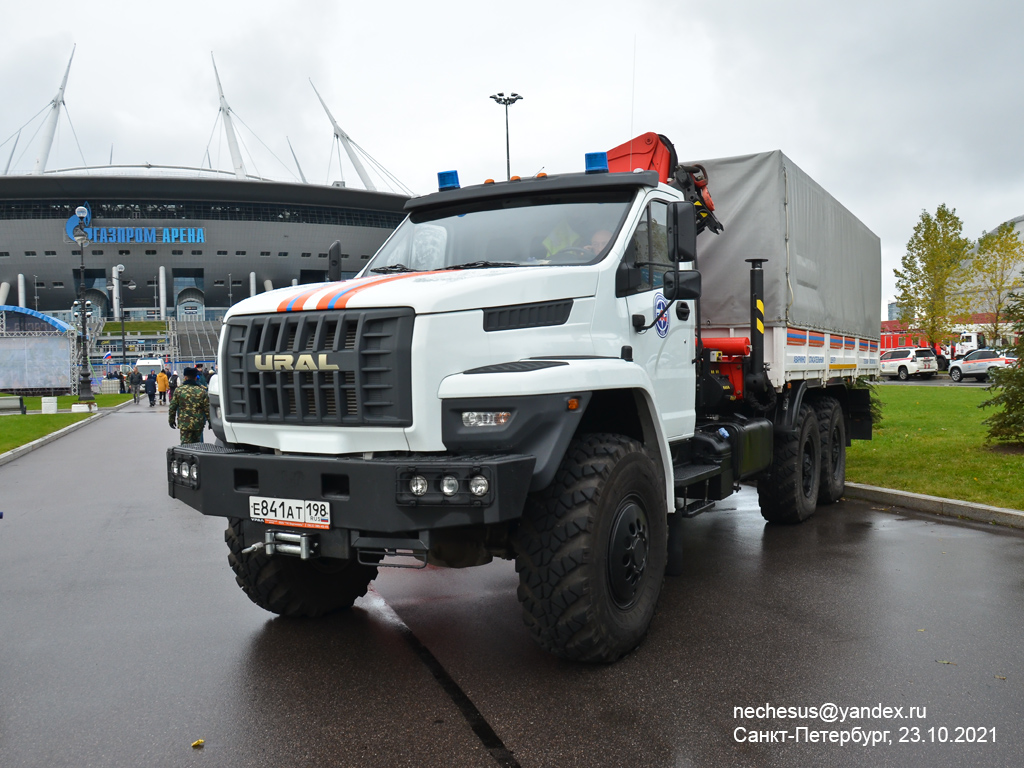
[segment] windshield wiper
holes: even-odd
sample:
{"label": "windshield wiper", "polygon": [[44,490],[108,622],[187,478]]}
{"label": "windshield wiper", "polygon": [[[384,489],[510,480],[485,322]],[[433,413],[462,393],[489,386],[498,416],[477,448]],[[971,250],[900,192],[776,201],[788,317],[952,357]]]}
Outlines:
{"label": "windshield wiper", "polygon": [[445,270],[466,269],[496,268],[505,267],[519,267],[521,264],[510,262],[476,261],[444,267]]}
{"label": "windshield wiper", "polygon": [[370,271],[376,273],[400,273],[415,272],[420,271],[401,264],[395,264],[371,269]]}

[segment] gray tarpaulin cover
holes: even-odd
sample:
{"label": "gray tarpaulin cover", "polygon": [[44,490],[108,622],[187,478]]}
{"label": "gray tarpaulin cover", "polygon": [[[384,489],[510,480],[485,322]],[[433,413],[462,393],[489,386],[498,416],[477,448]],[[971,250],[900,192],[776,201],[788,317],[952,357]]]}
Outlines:
{"label": "gray tarpaulin cover", "polygon": [[717,237],[707,230],[698,241],[698,266],[702,274],[702,319],[704,326],[750,326],[748,258],[765,258],[765,324],[798,327],[878,339],[880,334],[881,274],[880,242],[877,236],[779,150],[771,152],[720,159],[699,161],[708,171],[708,183],[718,216],[726,229]]}

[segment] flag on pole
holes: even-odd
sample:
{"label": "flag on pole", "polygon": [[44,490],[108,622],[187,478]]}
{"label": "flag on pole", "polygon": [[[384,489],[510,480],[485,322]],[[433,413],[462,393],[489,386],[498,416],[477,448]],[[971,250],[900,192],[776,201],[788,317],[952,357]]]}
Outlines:
{"label": "flag on pole", "polygon": [[103,360],[106,361],[112,359],[112,352],[109,351],[103,356]]}

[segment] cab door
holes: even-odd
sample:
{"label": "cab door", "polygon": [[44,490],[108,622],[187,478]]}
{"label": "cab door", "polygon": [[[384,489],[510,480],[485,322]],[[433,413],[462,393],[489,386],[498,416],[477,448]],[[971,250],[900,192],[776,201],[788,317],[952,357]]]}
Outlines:
{"label": "cab door", "polygon": [[[696,422],[695,403],[694,333],[696,310],[693,301],[676,302],[670,308],[663,294],[663,276],[675,266],[668,260],[668,202],[662,199],[651,199],[629,241],[619,269],[627,272],[631,278],[621,281],[617,293],[618,299],[626,304],[627,333],[636,363],[644,367],[653,385],[654,397],[666,436],[669,440],[692,436]],[[643,317],[642,330],[635,329],[634,318]]]}

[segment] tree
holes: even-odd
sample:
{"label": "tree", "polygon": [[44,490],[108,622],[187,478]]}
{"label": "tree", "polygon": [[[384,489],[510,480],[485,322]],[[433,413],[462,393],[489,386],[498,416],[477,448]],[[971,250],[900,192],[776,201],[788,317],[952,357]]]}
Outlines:
{"label": "tree", "polygon": [[[988,391],[995,395],[981,404],[981,408],[998,407],[1001,408],[983,422],[988,425],[990,439],[1000,442],[1024,443],[1024,366],[1019,364],[994,371]],[[1006,316],[1017,335],[1017,340],[1014,348],[1020,361],[1024,352],[1024,292],[1010,295],[1005,307]]]}
{"label": "tree", "polygon": [[990,322],[983,324],[982,329],[992,345],[997,345],[1008,329],[1006,307],[1009,296],[1024,287],[1024,279],[1021,275],[1021,270],[1024,265],[1024,245],[1013,223],[1008,222],[1001,225],[996,231],[983,235],[979,240],[976,254],[971,263],[973,274],[973,285],[976,309],[991,316]]}
{"label": "tree", "polygon": [[901,262],[902,269],[895,270],[900,318],[912,328],[919,329],[933,345],[944,341],[951,335],[954,324],[968,309],[968,297],[964,292],[970,274],[966,264],[973,242],[962,235],[962,223],[954,210],[941,203],[934,216],[924,209],[907,245],[907,251]]}

